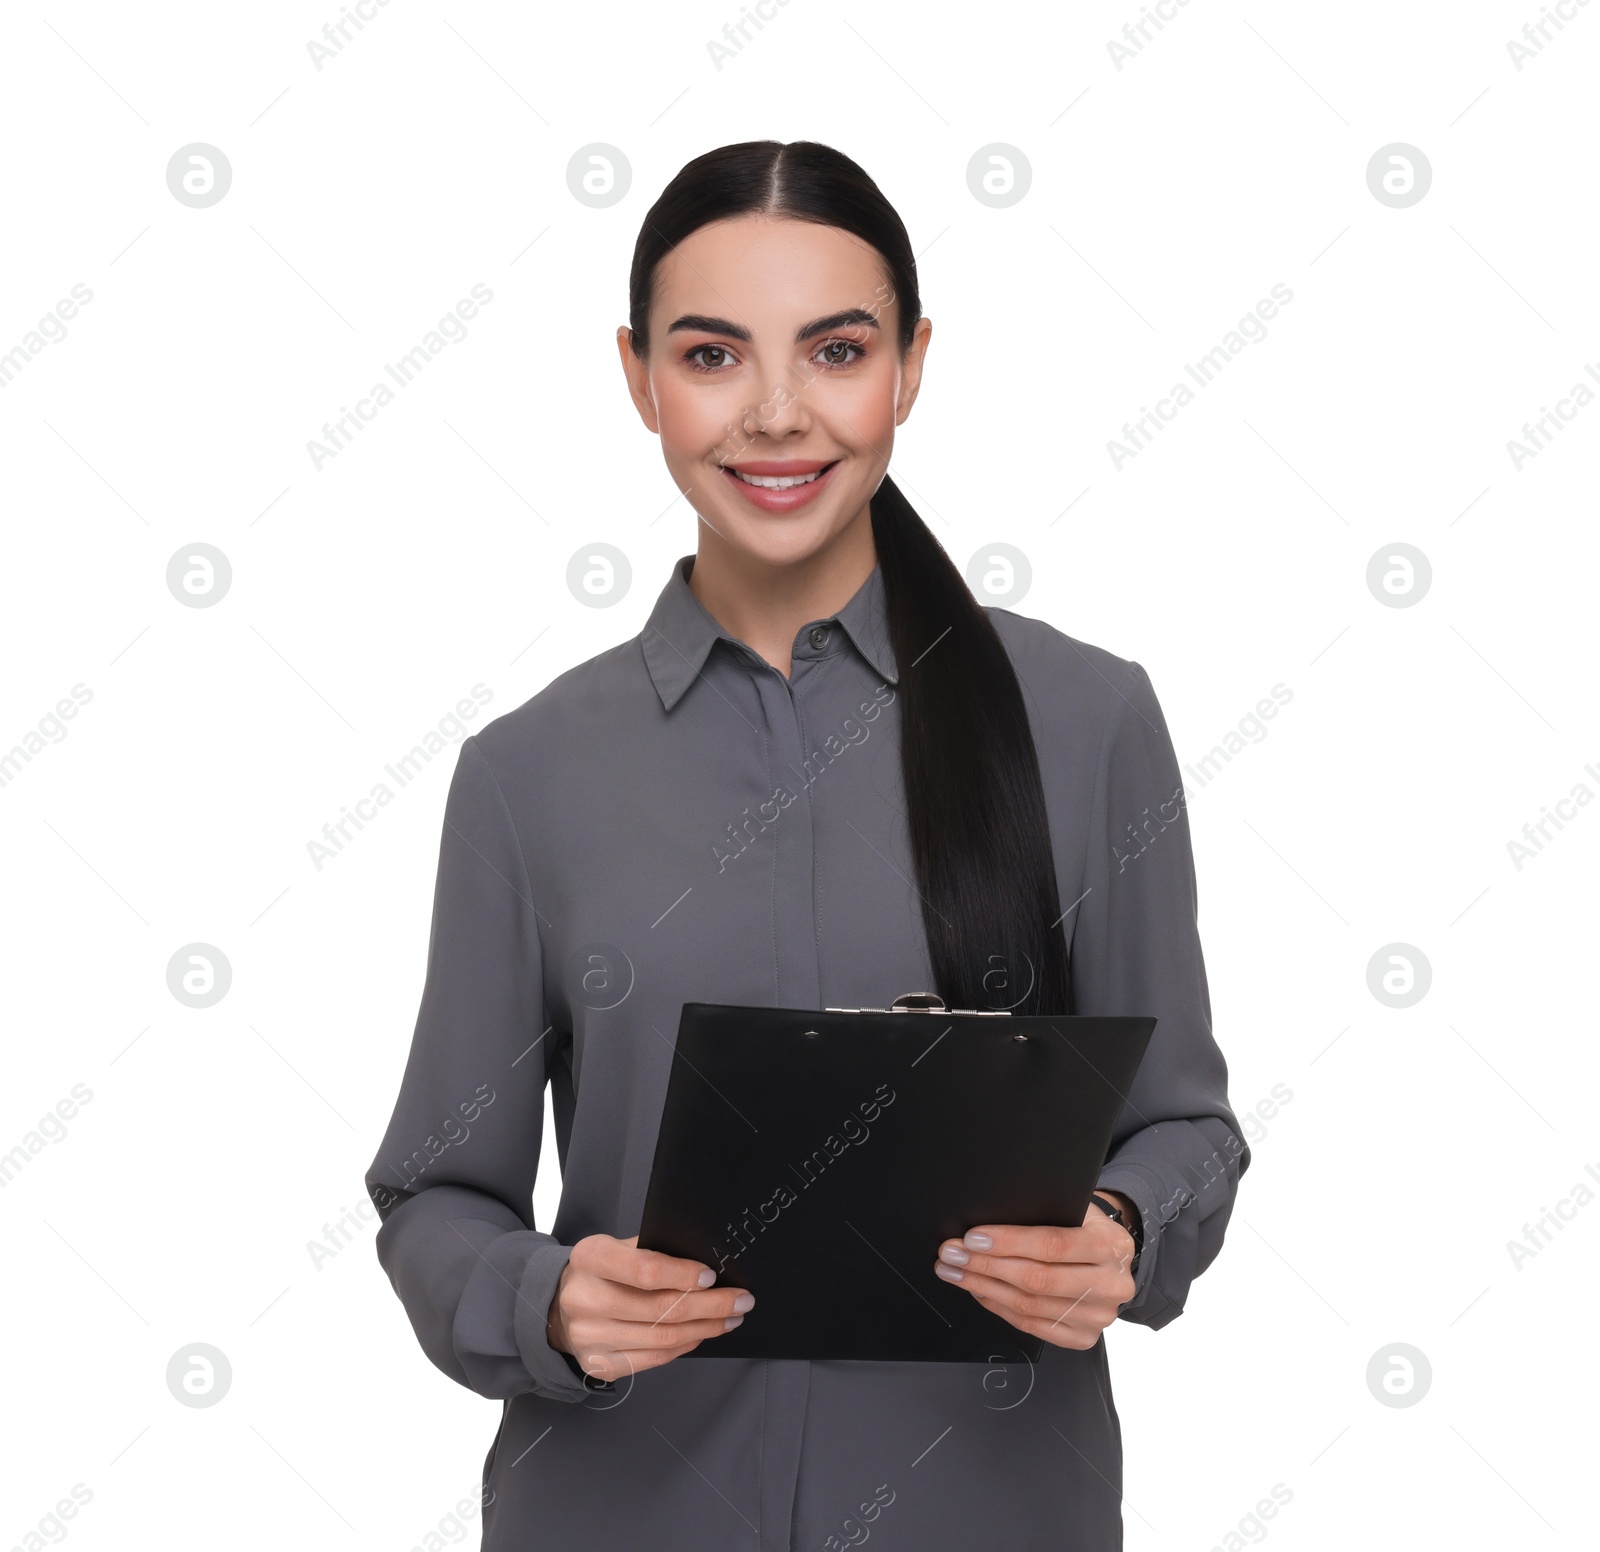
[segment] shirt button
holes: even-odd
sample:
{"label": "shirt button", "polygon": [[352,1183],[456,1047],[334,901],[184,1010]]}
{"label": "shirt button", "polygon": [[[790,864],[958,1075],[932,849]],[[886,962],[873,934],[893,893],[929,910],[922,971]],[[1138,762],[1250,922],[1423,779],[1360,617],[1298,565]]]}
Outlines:
{"label": "shirt button", "polygon": [[826,627],[818,626],[810,632],[810,641],[812,646],[819,650],[827,645],[829,638],[829,632]]}

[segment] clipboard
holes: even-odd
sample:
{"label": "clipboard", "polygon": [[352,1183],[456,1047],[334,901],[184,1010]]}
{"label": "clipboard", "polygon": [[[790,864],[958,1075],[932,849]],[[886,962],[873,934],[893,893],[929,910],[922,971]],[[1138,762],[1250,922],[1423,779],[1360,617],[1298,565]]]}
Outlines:
{"label": "clipboard", "polygon": [[702,1003],[684,1003],[637,1243],[639,1247],[702,1261],[717,1271],[717,1285],[747,1288],[757,1304],[738,1329],[706,1340],[685,1356],[993,1363],[1001,1355],[1038,1360],[1045,1342],[1018,1329],[933,1272],[939,1244],[981,1223],[1080,1226],[1157,1019],[1131,1016],[1026,1015],[946,1009],[937,996],[917,992],[884,1009],[803,1010]]}

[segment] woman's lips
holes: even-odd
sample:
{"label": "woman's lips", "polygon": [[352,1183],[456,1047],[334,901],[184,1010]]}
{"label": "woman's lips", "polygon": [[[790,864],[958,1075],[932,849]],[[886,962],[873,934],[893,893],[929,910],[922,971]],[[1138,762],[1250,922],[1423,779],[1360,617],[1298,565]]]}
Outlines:
{"label": "woman's lips", "polygon": [[838,462],[787,460],[749,462],[734,466],[723,465],[722,474],[751,504],[764,511],[776,513],[789,513],[813,501],[827,485]]}

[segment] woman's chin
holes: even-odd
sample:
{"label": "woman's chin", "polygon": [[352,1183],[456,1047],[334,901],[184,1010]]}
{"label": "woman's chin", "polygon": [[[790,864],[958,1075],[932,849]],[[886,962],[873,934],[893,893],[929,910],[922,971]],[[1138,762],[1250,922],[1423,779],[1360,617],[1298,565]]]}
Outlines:
{"label": "woman's chin", "polygon": [[718,510],[702,516],[702,520],[714,533],[712,540],[742,553],[751,559],[773,566],[791,565],[808,560],[837,542],[851,524],[833,502],[827,510],[799,511],[790,514],[753,512],[749,510]]}
{"label": "woman's chin", "polygon": [[773,567],[792,566],[809,560],[828,547],[838,536],[838,529],[809,521],[773,516],[752,523],[748,518],[738,522],[719,523],[720,537],[726,545],[751,560]]}

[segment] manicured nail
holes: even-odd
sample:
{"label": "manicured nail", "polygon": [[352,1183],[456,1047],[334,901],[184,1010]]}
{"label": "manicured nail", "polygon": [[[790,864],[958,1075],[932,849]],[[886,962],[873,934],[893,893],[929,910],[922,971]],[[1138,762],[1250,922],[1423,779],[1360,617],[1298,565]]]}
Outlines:
{"label": "manicured nail", "polygon": [[939,1252],[941,1260],[955,1266],[964,1266],[969,1263],[970,1257],[964,1249],[950,1245],[944,1245]]}
{"label": "manicured nail", "polygon": [[754,1307],[754,1296],[748,1292],[742,1292],[736,1298],[733,1308],[735,1314],[742,1315]]}
{"label": "manicured nail", "polygon": [[715,1281],[716,1275],[715,1271],[709,1268],[705,1268],[700,1273],[698,1279],[698,1287],[703,1288],[711,1286]]}
{"label": "manicured nail", "polygon": [[938,1261],[935,1266],[936,1275],[953,1282],[959,1282],[964,1281],[964,1272]]}
{"label": "manicured nail", "polygon": [[963,1243],[968,1247],[976,1250],[985,1251],[993,1248],[993,1242],[990,1236],[979,1231],[970,1231],[963,1237]]}
{"label": "manicured nail", "polygon": [[730,1331],[741,1325],[744,1317],[741,1315],[726,1317],[724,1324],[724,1332]]}

